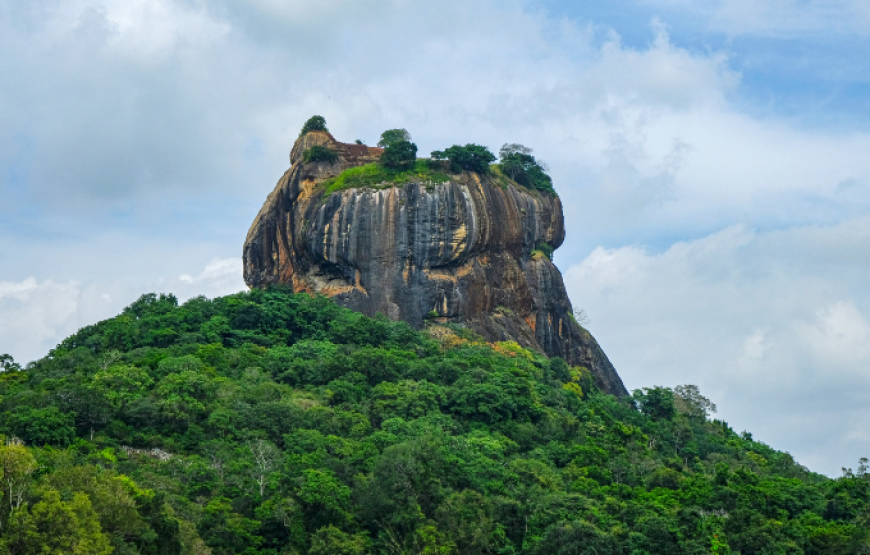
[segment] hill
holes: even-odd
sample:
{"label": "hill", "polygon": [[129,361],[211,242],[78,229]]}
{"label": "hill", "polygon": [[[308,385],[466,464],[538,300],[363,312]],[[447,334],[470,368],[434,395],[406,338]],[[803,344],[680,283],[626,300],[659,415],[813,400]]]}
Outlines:
{"label": "hill", "polygon": [[270,288],[215,299],[195,298],[179,306],[174,296],[145,295],[116,317],[78,331],[43,358],[22,369],[5,356],[0,377],[0,491],[0,554],[352,554],[375,553],[456,554],[853,554],[870,552],[870,479],[864,460],[856,471],[834,481],[806,470],[788,455],[734,431],[725,422],[708,419],[712,404],[693,387],[643,389],[623,399],[598,391],[588,371],[508,342],[489,343],[455,324],[415,331],[407,323],[368,317],[340,307],[327,298]]}

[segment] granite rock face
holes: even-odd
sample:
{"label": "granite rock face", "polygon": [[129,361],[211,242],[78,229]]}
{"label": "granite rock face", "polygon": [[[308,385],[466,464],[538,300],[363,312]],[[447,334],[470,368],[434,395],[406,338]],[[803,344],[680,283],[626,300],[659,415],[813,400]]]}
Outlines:
{"label": "granite rock face", "polygon": [[[569,316],[573,312],[559,271],[546,256],[533,250],[543,242],[556,249],[565,239],[562,209],[559,197],[533,192],[515,184],[501,185],[492,177],[465,172],[444,183],[413,183],[385,189],[348,189],[325,196],[319,184],[349,168],[376,161],[382,149],[336,142],[328,132],[311,132],[298,139],[291,152],[291,165],[267,199],[249,231],[244,247],[244,278],[250,288],[285,283],[295,290],[328,295],[344,306],[371,316],[379,312],[420,329],[436,312],[438,321],[458,322],[473,329],[489,341],[514,340],[521,345],[590,369],[598,387],[617,395],[628,394],[617,373],[592,336]],[[302,163],[303,152],[314,145],[328,146],[339,154],[337,162]]]}

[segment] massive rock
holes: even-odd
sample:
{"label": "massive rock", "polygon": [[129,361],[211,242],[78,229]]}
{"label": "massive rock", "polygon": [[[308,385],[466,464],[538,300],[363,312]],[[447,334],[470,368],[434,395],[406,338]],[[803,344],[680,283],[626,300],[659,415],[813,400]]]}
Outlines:
{"label": "massive rock", "polygon": [[[244,278],[251,288],[283,283],[301,291],[328,295],[342,305],[368,315],[382,314],[421,329],[429,318],[467,325],[489,341],[513,340],[524,346],[590,369],[598,387],[617,396],[628,394],[621,380],[594,338],[575,321],[559,270],[536,248],[544,243],[556,249],[564,240],[564,224],[560,198],[466,171],[445,183],[412,183],[384,189],[348,189],[326,196],[319,184],[346,169],[378,160],[382,149],[337,142],[328,132],[309,132],[296,141],[290,156],[291,166],[268,197],[250,229],[244,247]],[[338,153],[338,161],[303,163],[303,153],[313,145],[327,146]]]}

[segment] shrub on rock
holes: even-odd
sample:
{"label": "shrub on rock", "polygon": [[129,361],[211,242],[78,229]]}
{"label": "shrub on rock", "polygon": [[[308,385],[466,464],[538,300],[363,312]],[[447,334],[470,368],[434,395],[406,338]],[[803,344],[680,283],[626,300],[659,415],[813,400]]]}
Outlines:
{"label": "shrub on rock", "polygon": [[326,124],[325,118],[319,115],[314,115],[306,121],[302,128],[300,132],[300,137],[304,135],[309,132],[316,131],[328,131]]}
{"label": "shrub on rock", "polygon": [[458,172],[463,170],[472,171],[480,174],[484,174],[488,173],[490,164],[496,160],[496,158],[489,149],[484,146],[473,144],[466,144],[465,146],[455,145],[448,148],[443,151],[434,151],[430,154],[433,160],[444,160],[448,161],[451,171]]}

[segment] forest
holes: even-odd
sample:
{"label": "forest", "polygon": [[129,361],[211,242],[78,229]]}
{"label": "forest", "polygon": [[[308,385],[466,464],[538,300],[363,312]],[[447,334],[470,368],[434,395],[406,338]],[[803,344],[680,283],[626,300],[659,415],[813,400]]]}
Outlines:
{"label": "forest", "polygon": [[864,458],[836,480],[811,472],[791,457],[714,418],[715,405],[694,386],[642,388],[626,399],[597,392],[588,370],[522,348],[516,343],[487,343],[464,327],[433,324],[421,331],[382,317],[370,318],[339,307],[331,300],[274,287],[212,299],[198,297],[181,304],[171,295],[145,294],[117,316],[80,330],[39,360],[22,366],[6,355],[0,361],[0,555],[60,554],[335,555],[387,554],[614,555],[701,554],[870,554],[870,471]]}

